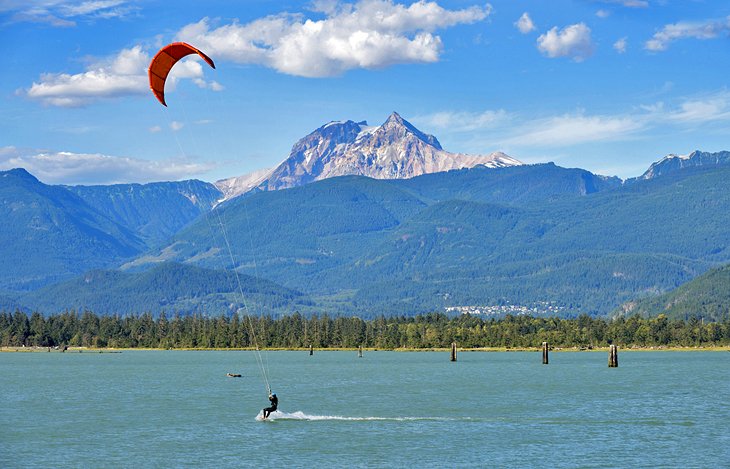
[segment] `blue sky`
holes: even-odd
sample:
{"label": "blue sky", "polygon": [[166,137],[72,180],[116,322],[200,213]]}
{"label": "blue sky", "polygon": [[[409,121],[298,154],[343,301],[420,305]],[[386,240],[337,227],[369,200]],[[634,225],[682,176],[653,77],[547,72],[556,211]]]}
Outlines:
{"label": "blue sky", "polygon": [[[651,163],[670,153],[730,150],[730,2],[681,0],[585,0],[425,1],[365,0],[357,2],[232,0],[181,1],[134,0],[6,0],[0,1],[0,33],[3,59],[0,77],[0,170],[23,166],[46,183],[99,184],[196,178],[212,181],[274,166],[286,157],[295,141],[328,121],[352,119],[380,125],[393,110],[427,133],[435,134],[448,151],[481,154],[502,151],[526,163],[549,162],[625,178],[640,175]],[[205,51],[217,63],[214,71],[195,58],[178,64],[166,90],[168,109],[161,106],[149,91],[145,68],[159,47],[180,39]]]}

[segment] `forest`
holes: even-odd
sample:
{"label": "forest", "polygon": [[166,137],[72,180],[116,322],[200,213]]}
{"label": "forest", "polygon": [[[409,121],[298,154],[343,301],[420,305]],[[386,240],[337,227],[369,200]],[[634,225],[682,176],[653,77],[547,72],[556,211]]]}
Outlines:
{"label": "forest", "polygon": [[46,317],[37,313],[0,312],[0,347],[36,346],[49,347],[77,346],[105,348],[221,348],[303,348],[311,346],[318,349],[363,347],[389,350],[401,348],[420,349],[445,348],[455,341],[460,348],[498,347],[508,349],[538,347],[545,340],[553,347],[588,349],[616,344],[623,347],[705,347],[730,345],[730,317],[721,322],[706,322],[700,318],[671,319],[663,315],[652,318],[634,316],[612,320],[584,315],[569,319],[553,317],[509,316],[498,319],[465,314],[457,316],[434,313],[412,317],[379,317],[367,320],[356,317],[335,317],[326,315],[306,317],[297,313],[275,319],[269,316],[252,316],[210,317],[197,314],[168,316],[164,313],[120,316],[98,315],[88,311],[80,313],[73,311]]}

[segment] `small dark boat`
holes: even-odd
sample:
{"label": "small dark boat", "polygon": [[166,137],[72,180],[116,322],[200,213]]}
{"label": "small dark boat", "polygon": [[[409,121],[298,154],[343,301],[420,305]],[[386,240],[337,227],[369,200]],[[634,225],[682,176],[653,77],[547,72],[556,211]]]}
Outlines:
{"label": "small dark boat", "polygon": [[243,376],[241,374],[227,373],[226,376],[228,377],[239,378]]}

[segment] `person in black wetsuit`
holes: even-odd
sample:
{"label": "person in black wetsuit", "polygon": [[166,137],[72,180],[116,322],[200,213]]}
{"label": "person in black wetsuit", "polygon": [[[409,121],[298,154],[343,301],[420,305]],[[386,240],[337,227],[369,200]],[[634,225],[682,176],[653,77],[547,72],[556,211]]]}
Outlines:
{"label": "person in black wetsuit", "polygon": [[268,398],[271,403],[271,406],[263,409],[263,419],[266,419],[273,412],[277,410],[278,404],[278,399],[275,393],[271,392],[270,393]]}

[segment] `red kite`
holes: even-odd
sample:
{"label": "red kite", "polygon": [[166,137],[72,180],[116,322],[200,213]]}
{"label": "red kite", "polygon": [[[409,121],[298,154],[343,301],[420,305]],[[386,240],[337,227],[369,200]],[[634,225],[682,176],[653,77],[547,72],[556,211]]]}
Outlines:
{"label": "red kite", "polygon": [[177,62],[184,57],[191,54],[197,54],[215,70],[215,65],[211,58],[196,48],[184,42],[175,42],[164,47],[155,55],[150,64],[148,72],[151,90],[160,102],[165,106],[167,106],[164,95],[165,82],[170,71]]}

